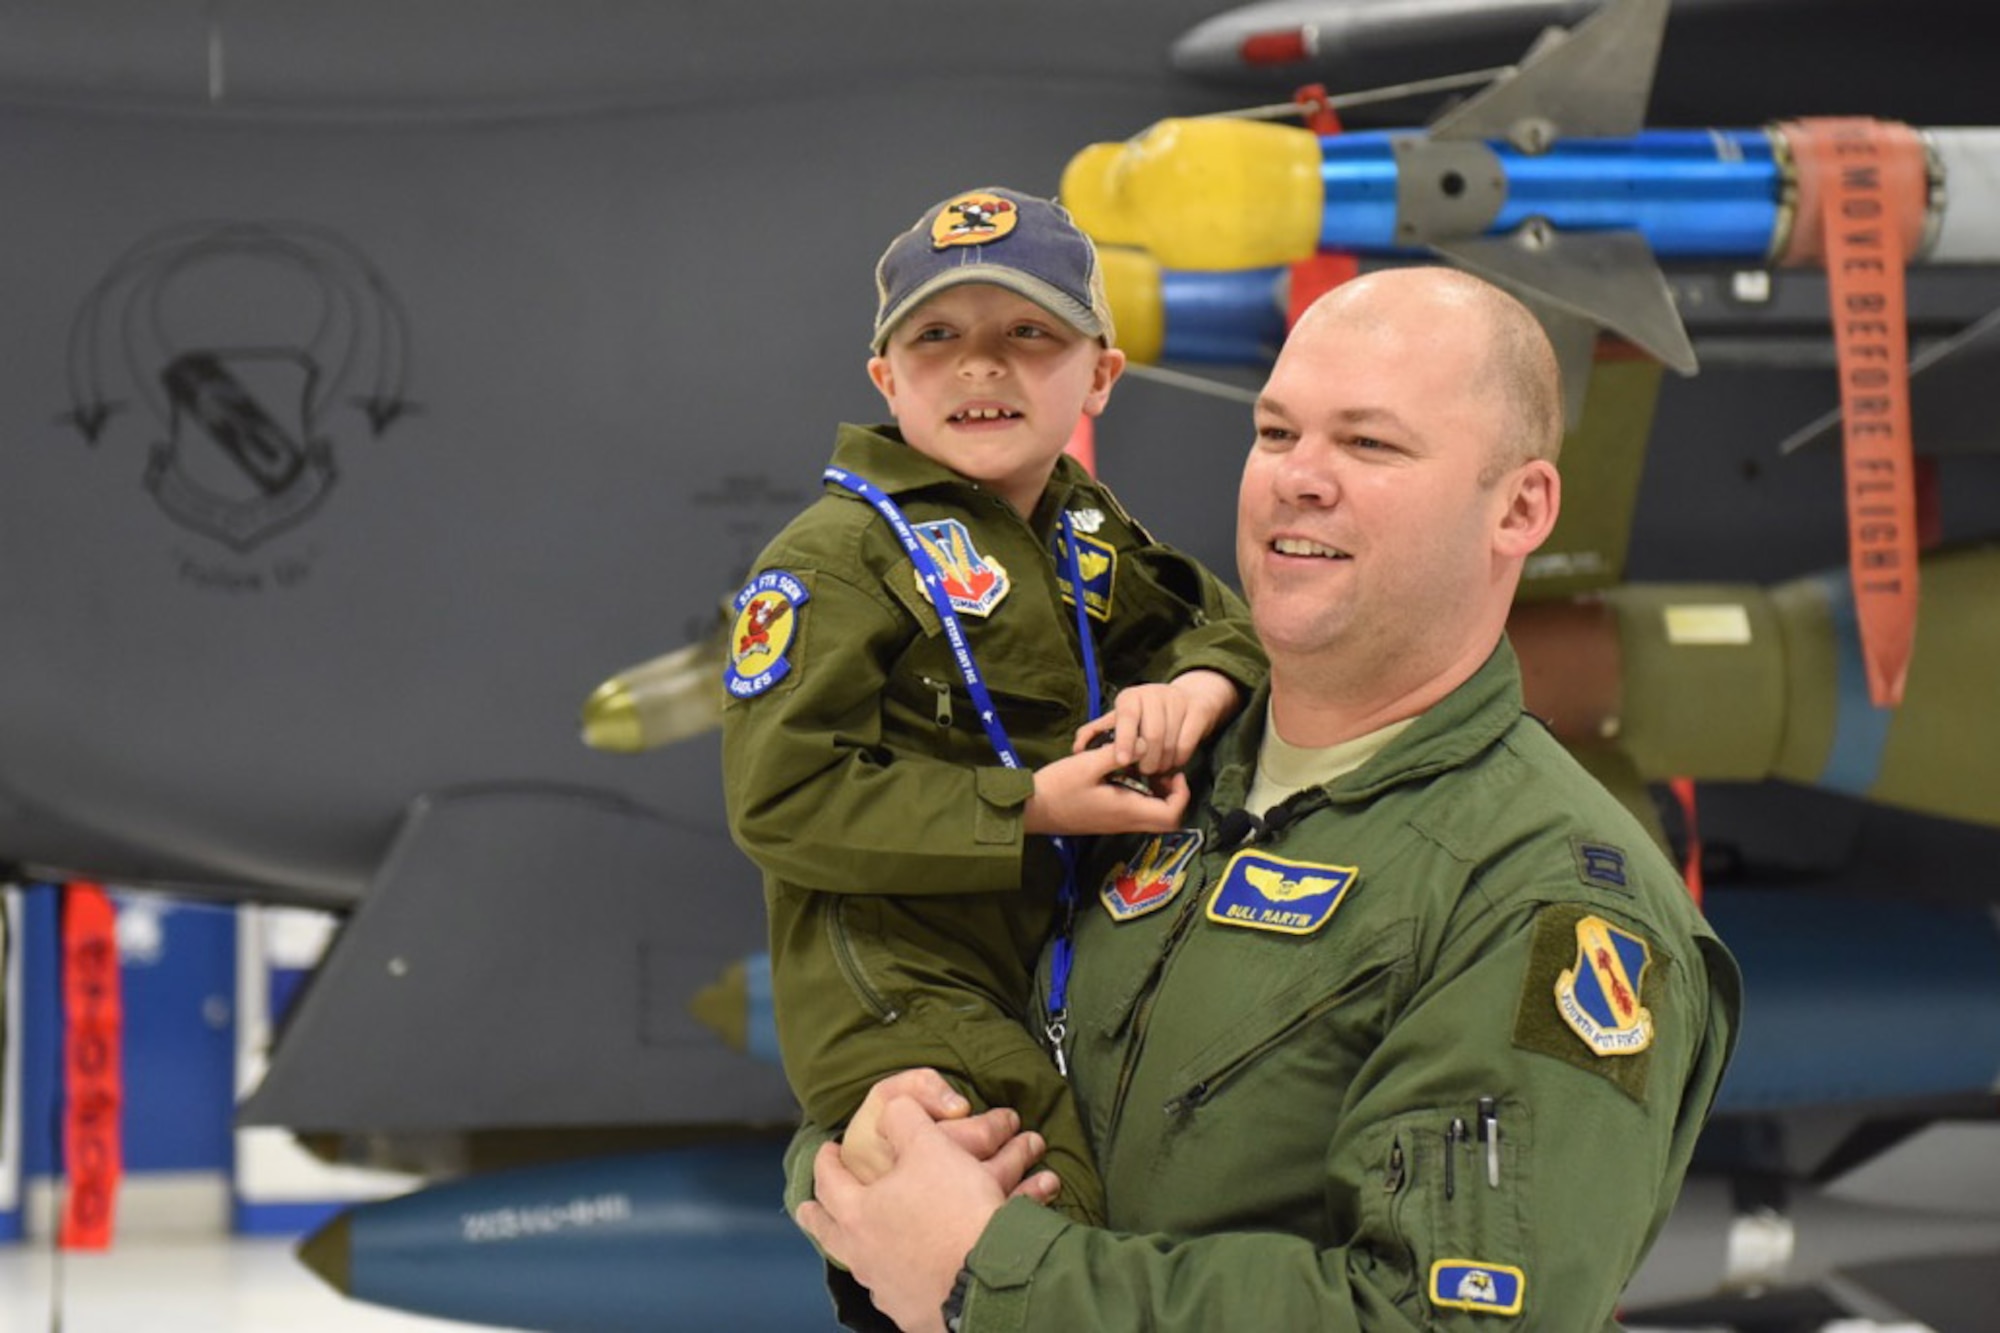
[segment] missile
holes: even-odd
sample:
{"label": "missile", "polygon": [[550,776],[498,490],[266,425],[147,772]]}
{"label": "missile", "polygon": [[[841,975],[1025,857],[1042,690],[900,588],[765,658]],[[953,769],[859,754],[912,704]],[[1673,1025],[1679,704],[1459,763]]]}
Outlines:
{"label": "missile", "polygon": [[335,1289],[356,1300],[420,1314],[512,1328],[582,1333],[647,1333],[835,1329],[820,1259],[782,1210],[782,1143],[757,1141],[579,1161],[480,1174],[345,1209],[299,1244],[301,1262]]}
{"label": "missile", "polygon": [[[1834,198],[1842,180],[1816,145],[1820,122],[1796,121],[1749,129],[1643,129],[1642,120],[1666,13],[1665,0],[1619,0],[1571,31],[1540,42],[1516,67],[1424,128],[1325,135],[1248,118],[1212,117],[1164,119],[1127,143],[1088,145],[1066,165],[1060,192],[1080,226],[1107,245],[1143,249],[1160,265],[1155,289],[1143,264],[1107,265],[1107,282],[1137,283],[1140,290],[1113,298],[1136,322],[1119,328],[1139,346],[1192,336],[1175,308],[1198,290],[1203,310],[1268,308],[1267,273],[1248,278],[1225,299],[1206,280],[1166,279],[1166,272],[1280,268],[1328,251],[1407,259],[1436,254],[1513,290],[1544,313],[1616,333],[1686,375],[1696,362],[1656,260],[1813,264],[1822,258],[1821,200]],[[1925,129],[1878,121],[1870,131],[1893,216],[1868,219],[1896,236],[1906,261],[1927,264],[1992,263],[2000,251],[2000,131],[1988,128]]]}
{"label": "missile", "polygon": [[1516,604],[1507,631],[1521,659],[1527,705],[1567,746],[1617,746],[1649,782],[1678,776],[1731,781],[1789,780],[1917,812],[2000,827],[2000,710],[1993,706],[1994,681],[2000,680],[2000,619],[1990,613],[2000,594],[2000,545],[1976,545],[1930,553],[1921,563],[1926,611],[1918,624],[1906,694],[1897,710],[1870,705],[1851,583],[1845,569],[1766,588],[1750,585],[1625,584],[1587,599]]}
{"label": "missile", "polygon": [[722,697],[721,681],[727,658],[727,623],[706,637],[620,672],[596,688],[582,706],[582,735],[587,746],[608,752],[637,753],[720,727]]}

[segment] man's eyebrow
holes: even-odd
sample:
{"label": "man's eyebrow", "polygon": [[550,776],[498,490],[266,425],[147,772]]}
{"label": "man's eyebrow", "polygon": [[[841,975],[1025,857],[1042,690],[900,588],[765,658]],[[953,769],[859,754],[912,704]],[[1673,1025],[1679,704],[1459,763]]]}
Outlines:
{"label": "man's eyebrow", "polygon": [[[1408,431],[1406,423],[1391,409],[1364,406],[1342,409],[1334,413],[1331,420],[1343,426],[1388,426],[1400,431]],[[1254,411],[1269,414],[1289,420],[1295,415],[1280,401],[1268,395],[1260,395],[1254,405]]]}

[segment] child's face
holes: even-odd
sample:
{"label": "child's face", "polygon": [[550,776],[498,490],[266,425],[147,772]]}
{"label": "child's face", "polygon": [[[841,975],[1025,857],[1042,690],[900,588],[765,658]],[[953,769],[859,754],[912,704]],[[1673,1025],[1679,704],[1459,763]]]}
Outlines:
{"label": "child's face", "polygon": [[882,354],[870,359],[867,369],[910,445],[924,455],[993,490],[1023,515],[1031,513],[1081,414],[1099,415],[1126,360],[1122,352],[1104,347],[1025,297],[987,283],[964,283],[925,300],[893,329]]}

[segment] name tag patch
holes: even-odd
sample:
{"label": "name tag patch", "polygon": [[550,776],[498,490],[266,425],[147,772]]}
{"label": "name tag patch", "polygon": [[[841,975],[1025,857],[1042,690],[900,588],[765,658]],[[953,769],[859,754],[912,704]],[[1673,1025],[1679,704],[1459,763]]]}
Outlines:
{"label": "name tag patch", "polygon": [[773,687],[790,673],[791,665],[784,655],[798,636],[799,610],[811,596],[801,581],[785,570],[769,570],[759,573],[734,599],[735,616],[723,683],[734,698],[751,698]]}
{"label": "name tag patch", "polygon": [[1183,830],[1150,838],[1130,860],[1115,867],[1100,889],[1100,901],[1114,921],[1127,921],[1154,912],[1172,901],[1179,893],[1203,840],[1200,830]]}
{"label": "name tag patch", "polygon": [[[1076,537],[1079,570],[1084,588],[1084,604],[1089,615],[1100,621],[1108,621],[1112,614],[1117,558],[1115,546],[1079,532]],[[1063,536],[1059,531],[1054,538],[1055,561],[1058,583],[1064,601],[1074,605],[1075,593],[1069,576]]]}
{"label": "name tag patch", "polygon": [[1429,1300],[1434,1307],[1516,1317],[1523,1308],[1525,1276],[1520,1268],[1460,1259],[1440,1259],[1430,1269]]}
{"label": "name tag patch", "polygon": [[1208,920],[1224,925],[1298,935],[1312,934],[1325,925],[1359,875],[1356,867],[1297,862],[1246,850],[1234,855],[1206,909]]}

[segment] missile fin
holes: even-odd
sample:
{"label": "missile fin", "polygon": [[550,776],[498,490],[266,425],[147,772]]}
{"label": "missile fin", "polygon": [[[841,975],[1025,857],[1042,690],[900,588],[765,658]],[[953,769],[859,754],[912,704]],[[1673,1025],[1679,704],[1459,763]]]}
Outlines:
{"label": "missile fin", "polygon": [[1557,137],[1627,137],[1642,130],[1669,8],[1668,0],[1615,0],[1556,40],[1545,31],[1511,73],[1442,115],[1429,126],[1432,137],[1444,139],[1507,139],[1525,152],[1541,152]]}
{"label": "missile fin", "polygon": [[1542,302],[1619,334],[1686,377],[1693,375],[1699,366],[1665,280],[1643,238],[1635,232],[1562,233],[1534,220],[1507,236],[1432,240],[1432,247],[1453,262],[1525,298]]}

